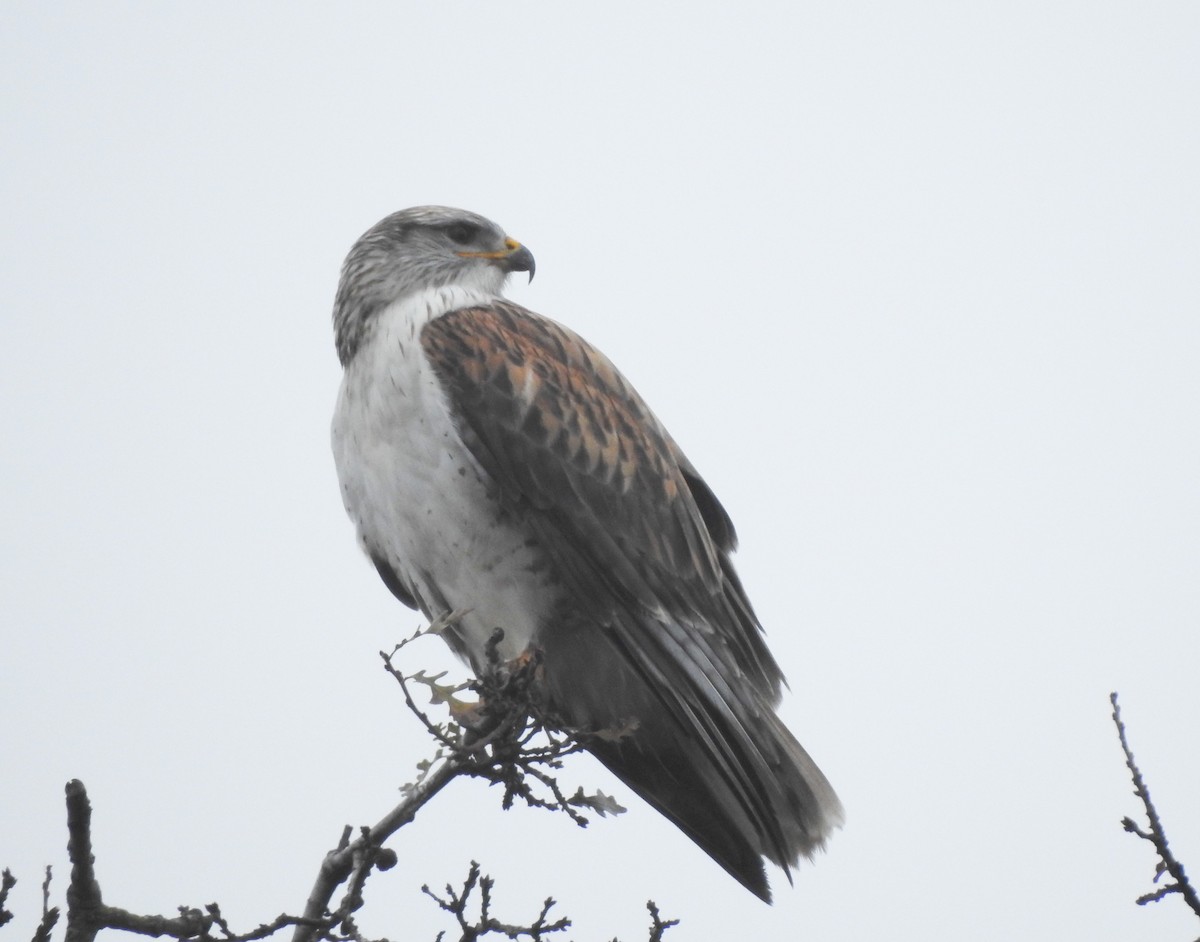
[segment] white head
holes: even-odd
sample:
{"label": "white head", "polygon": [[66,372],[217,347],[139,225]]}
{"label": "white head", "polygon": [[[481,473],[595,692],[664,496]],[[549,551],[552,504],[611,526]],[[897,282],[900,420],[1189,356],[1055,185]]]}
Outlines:
{"label": "white head", "polygon": [[536,264],[531,253],[491,221],[475,213],[449,207],[423,206],[404,210],[386,217],[361,236],[352,248],[343,265],[333,313],[337,351],[343,367],[352,359],[372,318],[389,305],[421,290],[451,285],[469,287],[488,295],[499,295],[509,273],[526,270],[532,279]]}

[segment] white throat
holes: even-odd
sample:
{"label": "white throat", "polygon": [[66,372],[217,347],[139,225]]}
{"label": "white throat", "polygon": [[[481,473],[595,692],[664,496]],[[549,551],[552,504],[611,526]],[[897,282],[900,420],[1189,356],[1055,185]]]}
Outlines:
{"label": "white throat", "polygon": [[469,307],[486,305],[502,298],[498,291],[488,290],[487,286],[478,286],[467,284],[458,284],[420,290],[391,303],[374,317],[363,346],[371,344],[381,333],[395,335],[399,333],[413,340],[427,323],[449,312]]}

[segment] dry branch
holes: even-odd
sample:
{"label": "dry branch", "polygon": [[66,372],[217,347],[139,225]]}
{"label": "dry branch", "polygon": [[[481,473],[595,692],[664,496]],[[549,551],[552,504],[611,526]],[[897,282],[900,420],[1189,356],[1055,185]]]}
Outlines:
{"label": "dry branch", "polygon": [[1123,818],[1121,823],[1125,830],[1149,842],[1154,846],[1159,858],[1154,879],[1156,884],[1164,874],[1169,874],[1172,880],[1155,891],[1139,897],[1136,902],[1141,905],[1159,901],[1173,894],[1181,895],[1191,910],[1200,918],[1200,901],[1186,874],[1183,864],[1177,860],[1170,848],[1166,834],[1141,772],[1135,761],[1129,745],[1124,724],[1121,718],[1117,692],[1109,695],[1113,711],[1112,717],[1117,729],[1126,764],[1131,774],[1135,793],[1142,802],[1149,822],[1149,831],[1142,829],[1129,817]]}
{"label": "dry branch", "polygon": [[[401,642],[390,654],[380,652],[386,670],[396,679],[410,708],[438,744],[434,758],[418,764],[418,780],[402,788],[403,800],[373,827],[362,827],[354,840],[347,825],[336,847],[325,856],[301,916],[282,914],[246,933],[234,933],[215,902],[201,908],[181,906],[175,916],[137,914],[105,903],[96,873],[91,831],[91,806],[83,783],[74,779],[65,786],[71,877],[67,890],[66,942],[93,942],[98,931],[107,929],[192,942],[255,942],[292,927],[294,942],[368,942],[356,927],[354,915],[364,904],[363,888],[372,871],[391,869],[398,855],[382,845],[452,780],[461,776],[481,778],[504,786],[503,808],[509,808],[518,797],[529,806],[563,812],[581,827],[589,822],[579,809],[588,809],[604,816],[625,810],[602,791],[589,795],[578,789],[568,799],[554,776],[566,756],[582,750],[586,734],[559,728],[539,714],[532,691],[539,664],[536,656],[506,665],[495,655],[503,635],[498,628],[489,645],[490,662],[482,677],[468,685],[447,686],[421,672],[407,677],[397,667],[393,658],[406,644],[427,633],[437,633],[450,622],[445,619]],[[463,942],[491,933],[540,942],[546,936],[567,929],[570,919],[548,920],[554,901],[548,898],[536,918],[527,926],[499,922],[490,912],[493,883],[474,862],[461,891],[448,887],[445,899],[422,888],[458,921]],[[431,689],[434,702],[449,705],[452,720],[436,724],[416,705],[409,687],[414,681]],[[32,942],[49,942],[59,911],[49,906],[50,871],[48,867],[43,888],[43,914]],[[6,869],[0,879],[0,927],[13,917],[3,908],[15,879]],[[661,920],[652,902],[650,942],[661,942],[663,932],[677,922]],[[463,704],[455,695],[468,686],[481,696],[478,704]],[[345,887],[336,908],[330,908],[338,887]],[[599,732],[608,737],[625,735],[621,730]],[[478,916],[467,916],[469,905],[479,907]]]}
{"label": "dry branch", "polygon": [[5,908],[8,895],[13,886],[18,882],[9,869],[5,868],[0,876],[0,928],[13,918],[13,913],[9,911]]}

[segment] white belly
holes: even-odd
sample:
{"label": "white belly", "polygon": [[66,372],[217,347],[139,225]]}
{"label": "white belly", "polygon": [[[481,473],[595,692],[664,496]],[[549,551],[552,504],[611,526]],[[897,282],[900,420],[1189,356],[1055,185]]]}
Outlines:
{"label": "white belly", "polygon": [[333,419],[332,442],[344,503],[367,553],[385,559],[431,620],[453,609],[470,609],[459,625],[458,634],[478,668],[485,642],[497,625],[506,631],[500,654],[508,660],[524,651],[552,600],[541,556],[516,521],[500,519],[498,503],[489,497],[486,475],[460,441],[439,382],[425,356],[419,340],[420,329],[431,317],[473,299],[446,297],[445,291],[395,304],[380,315],[375,329],[346,369]]}

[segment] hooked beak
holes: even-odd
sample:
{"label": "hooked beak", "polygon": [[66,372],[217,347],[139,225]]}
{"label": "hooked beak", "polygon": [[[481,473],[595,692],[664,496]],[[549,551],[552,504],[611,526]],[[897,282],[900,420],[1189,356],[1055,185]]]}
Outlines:
{"label": "hooked beak", "polygon": [[494,252],[462,252],[456,253],[462,257],[484,258],[494,260],[498,266],[507,273],[519,272],[528,272],[530,283],[533,279],[536,268],[534,257],[530,251],[520,243],[510,237],[505,239],[505,249]]}

